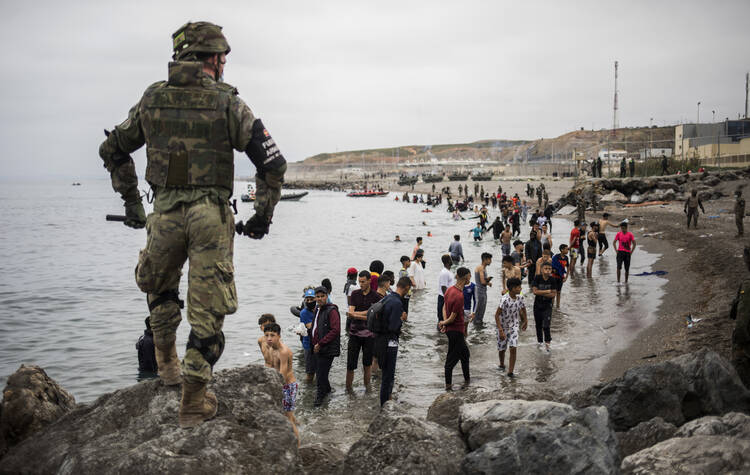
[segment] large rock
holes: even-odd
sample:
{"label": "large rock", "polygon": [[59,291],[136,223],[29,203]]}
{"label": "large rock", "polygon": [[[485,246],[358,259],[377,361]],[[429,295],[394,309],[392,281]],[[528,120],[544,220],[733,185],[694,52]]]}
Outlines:
{"label": "large rock", "polygon": [[37,366],[22,366],[8,378],[6,386],[3,392],[3,399],[0,405],[0,458],[11,447],[55,421],[74,408],[75,404],[75,398],[58,385],[55,381],[48,377],[45,371]]}
{"label": "large rock", "polygon": [[288,421],[281,411],[282,378],[277,371],[256,365],[216,372],[212,388],[219,400],[218,416],[192,429],[181,429],[178,424],[179,388],[163,386],[159,380],[152,380],[104,395],[90,405],[80,405],[53,424],[27,439],[9,451],[0,463],[0,473],[51,473],[74,474],[128,473],[141,474],[228,473],[300,473],[302,468],[297,449],[297,440]]}
{"label": "large rock", "polygon": [[443,393],[436,398],[430,406],[427,413],[427,420],[434,422],[454,431],[460,431],[459,424],[460,409],[463,404],[493,400],[517,399],[524,400],[535,400],[562,401],[566,395],[546,388],[529,385],[513,385],[512,387],[496,391],[486,391],[478,389],[470,389],[466,391],[456,391]]}
{"label": "large rock", "polygon": [[300,447],[299,452],[303,467],[307,475],[327,475],[341,472],[342,468],[342,463],[346,456],[346,454],[338,449],[329,445],[321,444],[313,444]]}
{"label": "large rock", "polygon": [[624,459],[621,468],[623,474],[645,475],[658,474],[663,475],[696,474],[747,473],[750,469],[750,440],[723,436],[696,436],[688,438],[672,438],[629,456]]}
{"label": "large rock", "polygon": [[627,456],[654,445],[659,442],[671,438],[677,430],[676,426],[663,420],[662,418],[657,417],[648,421],[640,423],[626,432],[618,432],[617,435],[621,458]]}
{"label": "large rock", "polygon": [[628,202],[628,198],[622,193],[615,190],[600,198],[600,204],[603,206],[614,204],[623,204]]}
{"label": "large rock", "polygon": [[675,437],[690,437],[696,435],[723,435],[741,438],[750,440],[750,417],[746,414],[736,412],[732,412],[721,416],[708,416],[693,420],[680,427],[674,434]]}
{"label": "large rock", "polygon": [[547,401],[496,400],[463,405],[461,409],[460,426],[471,450],[462,463],[463,473],[547,473],[552,470],[556,473],[572,473],[597,474],[616,473],[619,465],[619,459],[615,435],[610,426],[606,408],[593,406],[578,411],[569,405]]}
{"label": "large rock", "polygon": [[714,175],[709,175],[702,179],[702,181],[704,184],[712,187],[717,185],[721,182],[720,178]]}
{"label": "large rock", "polygon": [[678,426],[687,421],[706,415],[721,415],[731,411],[750,412],[750,391],[744,386],[732,365],[714,352],[704,348],[696,352],[655,364],[630,369],[621,377],[608,383],[596,385],[570,397],[570,403],[577,407],[595,406],[602,405],[608,408],[610,417],[617,431],[625,431],[644,421],[659,417]]}
{"label": "large rock", "polygon": [[398,411],[392,402],[388,402],[381,412],[370,425],[364,436],[351,447],[343,463],[345,474],[368,474],[372,473],[397,474],[427,473],[452,475],[459,471],[461,460],[466,451],[463,440],[455,433],[437,424],[404,414]]}

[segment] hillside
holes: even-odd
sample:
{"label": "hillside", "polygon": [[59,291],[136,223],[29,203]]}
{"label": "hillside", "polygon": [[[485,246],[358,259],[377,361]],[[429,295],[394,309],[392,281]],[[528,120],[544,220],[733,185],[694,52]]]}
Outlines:
{"label": "hillside", "polygon": [[428,162],[432,159],[445,160],[449,159],[494,160],[502,162],[524,159],[531,161],[544,161],[571,157],[574,150],[583,153],[587,159],[596,156],[600,149],[606,148],[608,143],[612,149],[623,149],[629,152],[636,152],[642,148],[673,147],[674,126],[662,127],[617,129],[614,136],[611,130],[580,130],[570,132],[555,138],[528,141],[518,140],[484,140],[470,143],[430,145],[415,145],[386,148],[317,154],[304,160],[301,165],[308,166],[371,163],[395,164],[405,162]]}

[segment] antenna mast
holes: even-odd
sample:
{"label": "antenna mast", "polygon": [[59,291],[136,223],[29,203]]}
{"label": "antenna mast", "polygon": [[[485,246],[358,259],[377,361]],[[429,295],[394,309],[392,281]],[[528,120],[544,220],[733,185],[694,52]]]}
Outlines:
{"label": "antenna mast", "polygon": [[618,61],[614,61],[614,68],[615,73],[614,80],[615,78],[614,88],[614,93],[613,116],[613,135],[618,127],[619,129],[618,116],[618,90],[617,86],[618,74]]}
{"label": "antenna mast", "polygon": [[745,119],[749,118],[748,113],[748,96],[750,89],[750,73],[746,73],[746,90],[745,111]]}

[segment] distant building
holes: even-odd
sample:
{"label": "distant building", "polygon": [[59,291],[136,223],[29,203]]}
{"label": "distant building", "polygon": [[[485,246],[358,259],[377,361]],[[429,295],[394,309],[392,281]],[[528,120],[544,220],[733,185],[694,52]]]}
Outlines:
{"label": "distant building", "polygon": [[612,161],[620,161],[628,155],[626,150],[613,150],[609,151],[608,149],[601,149],[598,154],[598,156],[603,162]]}
{"label": "distant building", "polygon": [[673,148],[652,148],[648,149],[639,149],[639,159],[642,160],[649,158],[655,158],[653,157],[661,158],[663,155],[667,157],[672,157]]}
{"label": "distant building", "polygon": [[[675,155],[680,157],[684,155],[688,157],[698,157],[703,158],[711,156],[742,153],[740,143],[743,139],[750,138],[750,118],[740,120],[729,120],[717,123],[683,124],[675,127]],[[713,153],[707,156],[706,153]]]}

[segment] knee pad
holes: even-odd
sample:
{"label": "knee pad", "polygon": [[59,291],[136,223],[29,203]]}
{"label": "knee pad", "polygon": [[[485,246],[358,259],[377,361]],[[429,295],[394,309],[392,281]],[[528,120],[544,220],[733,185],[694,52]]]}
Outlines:
{"label": "knee pad", "polygon": [[[223,353],[225,346],[225,338],[223,332],[220,332],[212,336],[205,338],[198,338],[192,330],[191,331],[188,338],[187,349],[193,348],[200,352],[200,353],[212,369]],[[218,347],[214,352],[211,347]]]}

